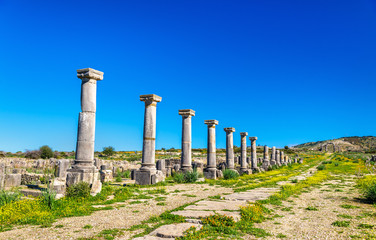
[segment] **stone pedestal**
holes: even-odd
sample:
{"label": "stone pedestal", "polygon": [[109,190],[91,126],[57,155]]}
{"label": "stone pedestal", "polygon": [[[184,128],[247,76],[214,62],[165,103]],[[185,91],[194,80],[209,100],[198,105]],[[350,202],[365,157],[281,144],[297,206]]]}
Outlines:
{"label": "stone pedestal", "polygon": [[139,100],[145,102],[144,127],[143,142],[142,159],[141,168],[134,172],[135,183],[141,185],[148,185],[157,183],[164,180],[164,176],[161,171],[157,171],[156,167],[155,158],[155,148],[156,126],[156,106],[158,102],[161,102],[162,98],[154,94],[150,94],[146,95],[141,95]]}
{"label": "stone pedestal", "polygon": [[226,133],[226,165],[227,169],[235,170],[234,158],[233,141],[233,132],[235,132],[235,128],[231,128],[231,127],[229,128],[224,128],[224,130]]}
{"label": "stone pedestal", "polygon": [[90,68],[77,70],[77,77],[82,80],[81,91],[81,106],[82,112],[79,113],[78,129],[76,151],[76,155],[75,160],[71,168],[67,170],[66,182],[67,186],[83,181],[84,181],[90,184],[92,188],[91,194],[94,195],[100,192],[101,188],[101,184],[99,178],[99,172],[94,163],[94,152],[95,130],[96,97],[97,81],[103,80],[103,72],[98,71]]}
{"label": "stone pedestal", "polygon": [[216,179],[216,133],[215,126],[219,124],[217,120],[205,120],[205,123],[208,127],[207,151],[207,166],[205,170],[204,169],[204,174],[205,178],[210,179]]}
{"label": "stone pedestal", "polygon": [[179,110],[179,115],[181,115],[183,119],[182,128],[182,140],[181,167],[181,171],[185,172],[190,171],[192,171],[192,162],[191,137],[191,117],[195,115],[195,111],[194,111],[190,109],[185,109],[183,110]]}
{"label": "stone pedestal", "polygon": [[259,138],[255,137],[249,137],[249,139],[251,142],[251,169],[255,171],[253,172],[259,172],[258,166],[257,162],[258,163],[257,157],[256,146],[256,140]]}

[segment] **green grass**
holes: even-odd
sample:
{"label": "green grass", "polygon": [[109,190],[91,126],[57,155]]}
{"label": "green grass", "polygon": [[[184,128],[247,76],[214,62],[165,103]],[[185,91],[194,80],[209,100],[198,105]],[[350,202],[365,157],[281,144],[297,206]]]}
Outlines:
{"label": "green grass", "polygon": [[354,218],[350,215],[344,214],[340,214],[336,216],[347,219],[351,219]]}
{"label": "green grass", "polygon": [[305,209],[305,210],[312,211],[317,211],[319,210],[315,207],[309,206],[306,208]]}
{"label": "green grass", "polygon": [[339,206],[345,209],[356,209],[360,207],[356,206],[355,206],[347,204],[344,204]]}
{"label": "green grass", "polygon": [[348,227],[350,225],[350,221],[336,221],[332,223],[333,226],[340,227]]}

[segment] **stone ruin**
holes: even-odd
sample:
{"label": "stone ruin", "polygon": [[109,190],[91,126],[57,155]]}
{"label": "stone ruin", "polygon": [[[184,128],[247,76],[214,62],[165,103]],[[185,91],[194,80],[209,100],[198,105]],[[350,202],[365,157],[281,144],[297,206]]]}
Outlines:
{"label": "stone ruin", "polygon": [[[163,99],[155,94],[140,95],[140,100],[145,103],[144,125],[143,132],[143,144],[141,165],[140,169],[132,169],[131,178],[135,180],[135,184],[144,185],[155,184],[177,172],[186,172],[195,169],[204,174],[205,178],[210,179],[222,178],[224,170],[228,169],[243,174],[250,174],[269,170],[274,166],[280,166],[292,163],[287,155],[273,147],[270,159],[268,146],[264,146],[264,158],[257,158],[256,147],[257,137],[249,137],[251,144],[251,153],[249,158],[247,155],[247,132],[241,132],[241,149],[240,156],[235,156],[233,146],[233,135],[235,128],[224,128],[226,135],[226,159],[222,162],[217,162],[216,145],[216,130],[217,120],[204,120],[208,128],[207,155],[207,160],[206,164],[199,162],[192,162],[192,155],[191,118],[196,115],[193,109],[183,109],[178,111],[182,118],[182,138],[181,147],[182,151],[180,159],[161,159],[156,162],[155,155],[156,125],[156,105]],[[37,173],[28,173],[25,169],[29,168],[42,169],[51,168],[55,169],[50,184],[57,193],[57,197],[64,196],[66,187],[83,181],[90,184],[92,196],[99,193],[103,182],[113,181],[118,171],[128,170],[127,161],[109,162],[105,164],[99,159],[94,159],[96,101],[97,81],[103,80],[103,72],[88,68],[77,70],[77,77],[82,80],[81,89],[81,106],[82,112],[79,113],[76,151],[75,160],[61,159],[40,160],[30,161],[16,159],[8,160],[12,163],[0,162],[0,188],[8,188],[22,185],[30,185],[40,183],[45,176]],[[302,159],[295,159],[294,163],[303,163]]]}

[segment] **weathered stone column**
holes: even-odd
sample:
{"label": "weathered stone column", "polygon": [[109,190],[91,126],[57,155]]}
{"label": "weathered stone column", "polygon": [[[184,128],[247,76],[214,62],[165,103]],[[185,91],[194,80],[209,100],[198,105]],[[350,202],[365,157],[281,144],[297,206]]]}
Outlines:
{"label": "weathered stone column", "polygon": [[252,170],[258,170],[258,166],[257,165],[258,161],[257,158],[257,154],[256,149],[257,151],[256,144],[256,140],[259,138],[255,137],[249,137],[249,139],[251,142],[251,166]]}
{"label": "weathered stone column", "polygon": [[249,134],[246,132],[242,132],[240,133],[241,139],[241,161],[240,159],[241,164],[240,171],[241,173],[245,173],[247,170],[247,143],[246,136]]}
{"label": "weathered stone column", "polygon": [[163,181],[164,177],[163,173],[159,170],[157,175],[155,159],[155,148],[156,126],[156,106],[158,102],[161,102],[162,98],[154,94],[150,94],[146,95],[141,95],[139,100],[145,102],[144,124],[142,157],[141,168],[135,172],[135,183],[141,185],[147,185],[156,183],[160,181]]}
{"label": "weathered stone column", "polygon": [[91,184],[93,195],[101,191],[101,187],[98,170],[94,164],[94,152],[95,130],[96,99],[97,81],[103,80],[103,72],[98,71],[90,68],[86,68],[77,70],[77,77],[82,80],[81,89],[81,106],[82,112],[79,113],[78,132],[77,136],[76,155],[75,160],[71,168],[67,170],[66,184],[69,186],[76,183],[83,181]]}
{"label": "weathered stone column", "polygon": [[284,165],[285,163],[284,152],[280,151],[280,157],[281,165]]}
{"label": "weathered stone column", "polygon": [[226,165],[227,169],[235,170],[234,169],[234,159],[233,140],[233,132],[235,132],[235,128],[234,128],[228,127],[230,128],[224,128],[224,130],[226,133]]}
{"label": "weathered stone column", "polygon": [[276,161],[278,166],[282,166],[281,165],[280,150],[276,150]]}
{"label": "weathered stone column", "polygon": [[270,164],[269,157],[269,147],[265,145],[264,147],[264,151],[263,166],[264,170],[268,170]]}
{"label": "weathered stone column", "polygon": [[191,135],[191,117],[195,115],[195,111],[190,109],[186,109],[182,110],[179,110],[179,115],[181,115],[183,120],[182,125],[182,142],[181,147],[182,145],[181,162],[181,171],[187,172],[188,171],[192,171],[192,159],[191,140],[192,142]]}
{"label": "weathered stone column", "polygon": [[206,120],[203,122],[208,125],[208,129],[207,148],[207,166],[205,170],[204,169],[204,174],[205,178],[210,179],[216,179],[216,133],[215,126],[219,124],[217,120]]}
{"label": "weathered stone column", "polygon": [[274,146],[273,145],[272,150],[271,159],[270,164],[273,166],[277,164],[276,159],[276,147]]}

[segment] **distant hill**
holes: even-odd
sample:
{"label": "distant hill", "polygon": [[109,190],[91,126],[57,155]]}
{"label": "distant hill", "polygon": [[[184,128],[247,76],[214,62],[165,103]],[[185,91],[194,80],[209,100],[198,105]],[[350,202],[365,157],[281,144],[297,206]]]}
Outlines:
{"label": "distant hill", "polygon": [[375,152],[376,150],[376,137],[374,136],[364,136],[362,137],[354,136],[352,137],[344,137],[336,139],[330,140],[321,141],[304,143],[305,144],[300,144],[293,147],[293,148],[304,149],[316,150],[320,150],[326,146],[324,145],[327,145],[329,149],[327,150],[332,151],[333,148],[332,145],[333,144],[340,147],[341,151],[360,151]]}

